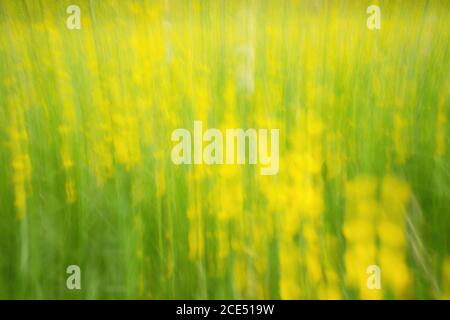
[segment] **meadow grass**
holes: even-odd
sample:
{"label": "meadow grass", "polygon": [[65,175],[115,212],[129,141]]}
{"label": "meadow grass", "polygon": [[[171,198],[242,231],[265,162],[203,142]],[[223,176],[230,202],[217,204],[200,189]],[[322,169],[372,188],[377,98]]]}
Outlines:
{"label": "meadow grass", "polygon": [[[0,298],[136,299],[189,298],[357,299],[450,298],[449,60],[450,5],[448,1],[283,1],[273,0],[221,1],[137,1],[78,1],[0,0]],[[256,165],[174,165],[170,159],[172,130],[191,127],[196,119],[213,128],[280,128],[280,172],[274,176],[261,176]],[[81,266],[83,290],[66,289],[66,267],[73,264]],[[381,30],[368,30],[366,8],[373,3],[381,5]],[[81,7],[81,30],[66,29],[67,7],[73,3]],[[369,290],[366,285],[368,265],[381,266],[382,290]]]}

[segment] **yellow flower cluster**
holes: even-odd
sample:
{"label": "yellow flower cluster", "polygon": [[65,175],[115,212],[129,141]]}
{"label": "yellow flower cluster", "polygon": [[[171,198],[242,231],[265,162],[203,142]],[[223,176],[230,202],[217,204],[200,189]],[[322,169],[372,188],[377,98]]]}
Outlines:
{"label": "yellow flower cluster", "polygon": [[[346,270],[346,284],[359,292],[361,299],[378,299],[383,298],[383,292],[389,293],[398,298],[408,297],[411,280],[410,271],[406,262],[406,217],[410,194],[409,184],[393,176],[387,176],[383,178],[380,185],[376,178],[368,176],[360,176],[346,183],[346,198],[345,221],[343,228],[343,233],[346,240],[345,264]],[[368,287],[367,282],[368,277],[367,268],[372,265],[378,265],[381,270],[381,288],[377,289]]]}

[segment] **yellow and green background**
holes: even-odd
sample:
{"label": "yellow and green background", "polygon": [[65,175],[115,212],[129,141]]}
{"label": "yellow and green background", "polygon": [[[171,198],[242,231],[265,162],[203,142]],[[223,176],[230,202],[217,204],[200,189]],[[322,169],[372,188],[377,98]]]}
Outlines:
{"label": "yellow and green background", "polygon": [[[0,0],[0,299],[14,299],[442,299],[450,299],[450,155],[449,151],[450,83],[450,2],[443,0],[375,1],[329,0],[147,0]],[[172,131],[177,128],[192,129],[194,119],[211,128],[280,128],[280,170],[276,176],[262,176],[255,165],[173,165],[170,156]],[[80,265],[82,290],[67,290],[66,266]],[[381,30],[368,30],[366,8],[373,3],[381,7]],[[81,30],[68,30],[66,8],[73,3],[81,8]],[[377,264],[381,271],[381,290],[368,290],[366,268]]]}

